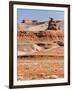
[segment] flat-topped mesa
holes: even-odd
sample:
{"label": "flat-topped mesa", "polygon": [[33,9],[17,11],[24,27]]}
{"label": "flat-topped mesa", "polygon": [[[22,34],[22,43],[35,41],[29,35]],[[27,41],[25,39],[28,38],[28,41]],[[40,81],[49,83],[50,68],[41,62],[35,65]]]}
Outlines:
{"label": "flat-topped mesa", "polygon": [[37,20],[33,20],[27,19],[26,20],[22,20],[21,24],[22,23],[29,24],[37,23]]}
{"label": "flat-topped mesa", "polygon": [[32,24],[32,20],[28,20],[30,19],[24,21],[26,22],[24,23],[28,24]]}

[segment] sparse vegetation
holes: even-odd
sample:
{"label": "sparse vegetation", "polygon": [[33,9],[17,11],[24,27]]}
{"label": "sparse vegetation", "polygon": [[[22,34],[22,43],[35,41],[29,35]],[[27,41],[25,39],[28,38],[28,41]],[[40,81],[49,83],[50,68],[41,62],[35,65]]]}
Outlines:
{"label": "sparse vegetation", "polygon": [[45,32],[40,31],[39,32],[35,34],[38,38],[42,38],[47,36],[43,33]]}

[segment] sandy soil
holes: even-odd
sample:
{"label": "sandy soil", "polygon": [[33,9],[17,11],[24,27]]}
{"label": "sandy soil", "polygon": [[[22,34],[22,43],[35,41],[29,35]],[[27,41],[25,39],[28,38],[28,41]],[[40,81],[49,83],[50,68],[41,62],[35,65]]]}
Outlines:
{"label": "sandy soil", "polygon": [[42,79],[40,80],[45,79],[52,79],[63,78],[64,76],[64,57],[60,57],[59,55],[56,59],[56,55],[55,57],[43,56],[45,57],[36,56],[38,57],[34,56],[36,57],[24,57],[26,58],[22,57],[18,57],[18,61],[17,68],[18,66],[17,70],[18,68],[17,72],[18,70],[17,75],[18,75],[17,79],[20,80],[34,80],[37,79],[35,80],[39,79],[38,80]]}

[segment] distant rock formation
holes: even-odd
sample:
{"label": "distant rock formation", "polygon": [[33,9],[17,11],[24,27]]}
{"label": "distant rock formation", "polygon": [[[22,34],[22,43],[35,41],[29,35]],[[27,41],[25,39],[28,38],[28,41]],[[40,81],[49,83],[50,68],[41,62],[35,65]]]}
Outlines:
{"label": "distant rock formation", "polygon": [[62,20],[55,20],[52,18],[48,21],[43,21],[31,20],[27,19],[29,20],[22,20],[22,22],[17,24],[17,27],[18,31],[42,31],[55,30],[64,30],[64,21]]}
{"label": "distant rock formation", "polygon": [[53,18],[50,18],[49,22],[48,20],[48,25],[47,30],[59,30],[60,29],[60,25],[59,27],[57,23],[60,21],[56,22]]}
{"label": "distant rock formation", "polygon": [[29,24],[36,24],[37,22],[37,20],[32,20],[28,19],[26,20],[22,20],[21,24],[22,23]]}
{"label": "distant rock formation", "polygon": [[28,24],[32,24],[32,20],[28,20],[30,19],[24,21],[26,22],[24,23]]}

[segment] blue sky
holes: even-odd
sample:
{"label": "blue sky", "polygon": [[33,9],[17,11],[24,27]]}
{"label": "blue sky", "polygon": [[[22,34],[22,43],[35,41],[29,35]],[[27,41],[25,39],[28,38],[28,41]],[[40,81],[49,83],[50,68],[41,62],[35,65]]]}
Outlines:
{"label": "blue sky", "polygon": [[17,9],[17,22],[19,23],[23,20],[29,19],[32,20],[45,21],[46,21],[50,18],[48,17],[51,17],[57,20],[63,20],[64,18],[64,11],[48,10],[43,10],[29,9]]}

